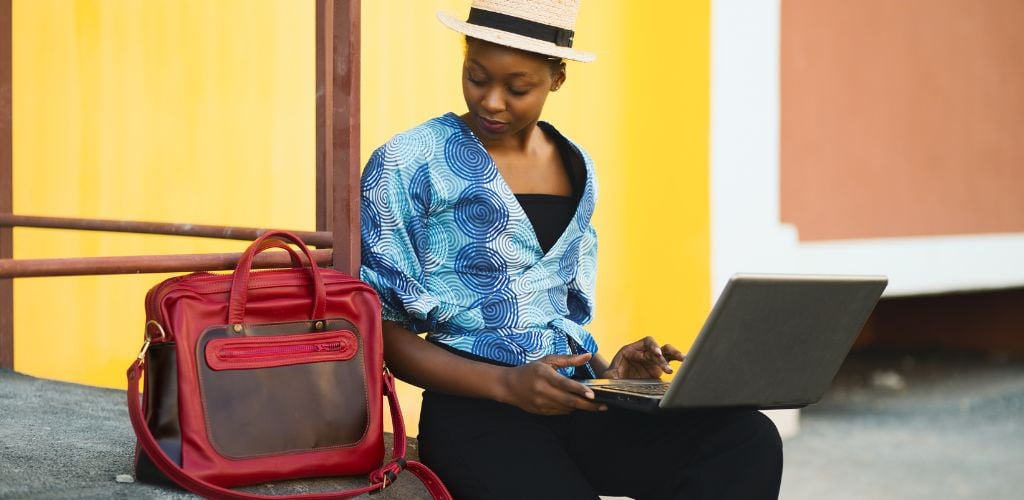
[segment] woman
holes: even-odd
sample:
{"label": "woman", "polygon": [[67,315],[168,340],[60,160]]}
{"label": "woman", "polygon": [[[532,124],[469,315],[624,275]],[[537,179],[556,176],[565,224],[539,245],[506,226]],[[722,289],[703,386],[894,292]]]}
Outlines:
{"label": "woman", "polygon": [[468,111],[461,115],[449,113],[398,135],[372,154],[362,178],[362,278],[376,288],[384,305],[385,360],[398,377],[425,389],[419,435],[420,457],[441,476],[456,498],[594,498],[598,495],[626,495],[637,498],[776,498],[781,474],[781,442],[769,419],[755,411],[714,411],[651,415],[605,407],[578,378],[654,378],[673,371],[668,362],[683,360],[680,350],[647,338],[622,347],[607,363],[585,327],[592,315],[597,238],[590,222],[596,195],[593,163],[584,150],[539,119],[547,96],[566,82],[565,58],[588,62],[594,56],[571,49],[577,1],[475,0],[466,23],[438,14],[443,23],[467,36],[462,85]]}

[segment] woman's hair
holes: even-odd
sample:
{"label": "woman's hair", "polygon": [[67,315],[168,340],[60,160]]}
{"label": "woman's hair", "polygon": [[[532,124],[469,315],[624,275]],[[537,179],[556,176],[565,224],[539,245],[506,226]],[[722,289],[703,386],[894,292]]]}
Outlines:
{"label": "woman's hair", "polygon": [[[543,59],[548,63],[552,75],[556,74],[560,71],[564,71],[565,67],[565,63],[564,59],[556,57],[527,51],[522,51]],[[482,40],[466,35],[465,38],[466,50],[471,43],[479,42],[490,43],[494,43]]]}

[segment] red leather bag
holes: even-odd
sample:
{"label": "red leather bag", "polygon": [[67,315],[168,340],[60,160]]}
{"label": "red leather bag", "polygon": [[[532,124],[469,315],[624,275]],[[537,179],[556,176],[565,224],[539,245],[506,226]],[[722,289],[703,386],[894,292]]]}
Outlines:
{"label": "red leather bag", "polygon": [[[147,323],[143,350],[128,371],[128,409],[138,441],[136,452],[136,476],[143,481],[159,482],[169,480],[203,496],[221,498],[274,498],[233,491],[228,487],[307,477],[369,474],[369,485],[341,493],[295,495],[287,498],[333,498],[353,496],[387,487],[405,467],[421,479],[434,498],[451,498],[439,479],[421,463],[405,460],[405,434],[392,376],[384,369],[379,298],[367,284],[338,271],[318,267],[310,251],[295,234],[271,231],[252,243],[241,258],[233,274],[196,273],[169,279],[152,288],[146,296]],[[271,248],[287,249],[296,268],[249,272],[256,254]],[[384,464],[382,396],[389,397],[395,436],[394,457]],[[144,399],[139,396],[139,381],[145,373]],[[284,242],[294,243],[302,252],[298,254]],[[303,253],[309,267],[301,267]]]}

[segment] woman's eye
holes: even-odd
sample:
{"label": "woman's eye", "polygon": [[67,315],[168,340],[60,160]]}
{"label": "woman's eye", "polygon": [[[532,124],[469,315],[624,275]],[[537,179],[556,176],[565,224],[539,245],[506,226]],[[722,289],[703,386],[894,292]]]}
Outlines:
{"label": "woman's eye", "polygon": [[483,79],[481,79],[475,78],[471,76],[467,76],[467,80],[474,85],[479,86],[483,85],[485,83]]}
{"label": "woman's eye", "polygon": [[529,94],[529,89],[521,89],[509,88],[509,92],[513,95],[518,96],[525,96],[528,92]]}

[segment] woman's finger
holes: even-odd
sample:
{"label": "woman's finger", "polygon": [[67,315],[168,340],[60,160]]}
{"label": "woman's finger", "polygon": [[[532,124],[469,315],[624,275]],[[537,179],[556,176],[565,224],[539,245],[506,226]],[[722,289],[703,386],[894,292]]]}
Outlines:
{"label": "woman's finger", "polygon": [[663,355],[667,360],[682,361],[685,359],[685,354],[681,351],[675,347],[669,344],[665,344],[662,348]]}
{"label": "woman's finger", "polygon": [[553,370],[546,374],[545,380],[550,390],[549,395],[561,401],[563,405],[570,407],[577,407],[576,402],[572,399],[594,400],[593,390],[583,384],[569,378],[563,376]]}
{"label": "woman's finger", "polygon": [[650,336],[645,338],[624,347],[621,353],[628,359],[633,361],[648,362],[652,360],[657,360],[661,355],[661,351],[655,340]]}
{"label": "woman's finger", "polygon": [[[672,368],[670,367],[662,349],[657,343],[653,337],[648,336],[644,340],[645,350],[648,355],[645,361],[649,364],[657,365],[657,369],[652,371],[650,366],[645,367],[652,376],[660,376],[662,372],[667,373],[672,373]],[[658,375],[654,375],[655,370]]]}
{"label": "woman's finger", "polygon": [[592,411],[600,411],[604,405],[593,401],[594,395],[590,389],[581,383],[572,380],[559,375],[556,379],[551,380],[551,390],[548,394],[555,406],[561,411],[565,413],[577,409]]}
{"label": "woman's finger", "polygon": [[591,359],[592,355],[591,353],[586,353],[582,354],[569,356],[570,355],[548,355],[541,358],[540,361],[556,368],[563,368],[583,365]]}
{"label": "woman's finger", "polygon": [[585,399],[575,394],[567,393],[562,393],[568,395],[561,400],[561,404],[570,411],[574,410],[597,411],[602,411],[606,409],[606,405],[587,399]]}
{"label": "woman's finger", "polygon": [[660,348],[656,340],[652,336],[648,336],[643,339],[644,350],[648,352],[652,353],[661,358],[662,353]]}
{"label": "woman's finger", "polygon": [[552,384],[560,390],[589,400],[593,400],[594,396],[593,392],[590,388],[583,384],[568,378],[559,375],[557,380],[554,380]]}

